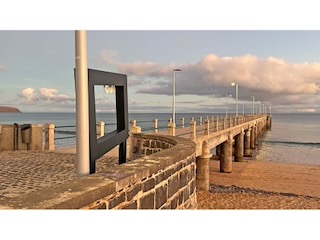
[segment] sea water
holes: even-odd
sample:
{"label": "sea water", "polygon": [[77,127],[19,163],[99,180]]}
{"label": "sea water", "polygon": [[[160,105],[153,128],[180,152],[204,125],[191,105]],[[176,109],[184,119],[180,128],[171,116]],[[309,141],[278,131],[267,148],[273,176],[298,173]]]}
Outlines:
{"label": "sea water", "polygon": [[[267,161],[285,163],[289,163],[313,165],[320,165],[320,114],[310,113],[306,114],[272,114],[272,125],[271,130],[266,131],[263,137],[259,139],[255,159],[259,161]],[[52,123],[56,125],[55,134],[55,143],[57,148],[76,145],[76,118],[75,113],[0,113],[0,124],[15,124],[13,123],[23,124],[27,123],[34,124],[39,124]],[[148,132],[152,131],[152,123],[153,119],[158,119],[158,130],[166,129],[168,121],[173,115],[169,113],[129,113],[129,120],[137,120],[137,125],[141,127],[143,132]],[[197,113],[176,113],[176,119],[177,127],[181,124],[181,118],[185,118],[185,125],[189,126],[190,120],[193,116],[198,123],[200,116],[204,121],[206,116],[222,116],[225,114]],[[110,132],[116,128],[116,117],[115,113],[97,113],[96,117],[97,121],[105,121],[105,132]]]}

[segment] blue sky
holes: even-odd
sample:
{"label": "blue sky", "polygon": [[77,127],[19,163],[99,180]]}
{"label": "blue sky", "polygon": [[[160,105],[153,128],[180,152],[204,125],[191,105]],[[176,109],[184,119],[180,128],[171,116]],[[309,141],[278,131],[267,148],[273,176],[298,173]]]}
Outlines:
{"label": "blue sky", "polygon": [[[176,112],[225,112],[226,94],[230,92],[234,95],[229,101],[230,111],[235,111],[235,89],[229,85],[233,82],[237,82],[239,87],[239,111],[250,112],[252,95],[267,107],[272,106],[273,112],[319,112],[320,72],[320,30],[288,30],[278,29],[274,27],[263,29],[249,25],[250,27],[237,29],[228,23],[219,27],[208,28],[207,24],[202,22],[203,28],[195,28],[192,20],[186,21],[182,24],[178,21],[156,19],[165,26],[158,28],[153,23],[147,27],[123,27],[123,22],[110,28],[99,29],[101,23],[94,22],[85,29],[95,29],[91,26],[98,26],[97,30],[87,30],[88,68],[127,74],[128,80],[129,112],[172,112],[172,93],[173,69],[179,68],[183,71],[176,74]],[[74,31],[76,27],[72,22],[65,30],[57,19],[58,26],[53,28],[50,24],[33,27],[19,28],[20,21],[0,31],[0,104],[17,107],[25,112],[46,112],[50,111],[65,112],[75,111],[75,91],[73,75],[75,64],[75,40]],[[114,96],[108,95],[97,89],[96,98],[98,111],[115,111]],[[182,12],[184,19],[192,10]],[[128,18],[133,20],[136,13],[131,13]],[[172,10],[168,15],[174,15]],[[171,29],[170,25],[177,26]]]}

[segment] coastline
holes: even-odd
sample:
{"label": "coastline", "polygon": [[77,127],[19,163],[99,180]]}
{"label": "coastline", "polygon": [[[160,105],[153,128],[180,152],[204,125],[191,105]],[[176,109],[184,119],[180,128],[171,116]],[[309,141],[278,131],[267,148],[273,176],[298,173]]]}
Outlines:
{"label": "coastline", "polygon": [[247,160],[243,162],[233,162],[233,172],[229,174],[219,172],[219,161],[214,160],[210,160],[210,192],[198,191],[197,195],[198,205],[198,209],[267,209],[271,210],[278,209],[320,209],[320,166],[315,166],[292,164],[288,164],[269,162],[264,162],[252,160]]}

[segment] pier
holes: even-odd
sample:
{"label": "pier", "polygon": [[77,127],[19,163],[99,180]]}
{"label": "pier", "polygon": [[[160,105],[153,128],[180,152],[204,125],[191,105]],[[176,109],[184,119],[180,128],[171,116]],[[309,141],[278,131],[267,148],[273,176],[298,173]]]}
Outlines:
{"label": "pier", "polygon": [[[186,119],[181,119],[181,125],[176,127],[169,118],[167,129],[158,129],[156,120],[153,120],[153,129],[147,133],[142,132],[138,122],[132,119],[128,144],[128,158],[126,163],[118,165],[114,153],[108,153],[98,161],[99,169],[96,173],[80,178],[75,177],[75,154],[64,154],[54,150],[54,127],[51,123],[45,125],[45,137],[42,151],[25,148],[20,151],[27,160],[28,166],[20,166],[16,169],[17,157],[22,157],[18,151],[7,151],[0,152],[1,160],[5,163],[5,156],[11,164],[7,169],[12,173],[3,175],[0,203],[0,208],[18,209],[22,208],[31,209],[190,209],[197,207],[196,190],[209,190],[209,161],[213,156],[220,161],[220,171],[223,175],[232,173],[233,168],[232,161],[241,162],[245,156],[251,156],[258,139],[271,124],[272,119],[270,115],[255,115],[223,117],[213,116],[199,119],[198,124],[195,118],[190,119],[190,124],[185,124]],[[6,132],[10,132],[10,126],[2,126],[1,146],[10,141]],[[23,141],[17,136],[20,146],[24,148]],[[55,171],[47,166],[55,167],[61,170]],[[20,183],[15,183],[11,178],[15,178]],[[18,192],[22,188],[29,189],[26,191]],[[104,135],[98,129],[99,136]],[[35,141],[30,140],[30,146]],[[48,179],[47,173],[52,173]],[[17,192],[10,195],[10,188],[12,192]],[[104,124],[97,125],[103,128]],[[18,170],[24,170],[23,174]]]}

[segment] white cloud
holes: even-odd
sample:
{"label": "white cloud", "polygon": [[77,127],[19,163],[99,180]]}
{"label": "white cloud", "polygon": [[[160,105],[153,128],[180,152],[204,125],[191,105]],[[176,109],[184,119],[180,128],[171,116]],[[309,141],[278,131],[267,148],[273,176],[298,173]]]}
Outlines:
{"label": "white cloud", "polygon": [[40,88],[39,90],[28,87],[28,88],[23,89],[20,94],[18,94],[19,99],[20,97],[21,103],[28,104],[35,104],[39,105],[52,104],[61,104],[61,105],[74,103],[74,98],[64,94],[58,94],[58,90],[56,89]]}
{"label": "white cloud", "polygon": [[[320,93],[319,83],[320,81],[320,63],[309,63],[297,64],[288,62],[283,59],[271,57],[264,59],[260,59],[253,55],[247,55],[232,57],[220,57],[214,54],[208,54],[194,64],[188,64],[177,66],[183,70],[176,77],[176,94],[207,95],[214,95],[223,97],[226,92],[234,91],[230,86],[231,82],[237,82],[239,85],[239,99],[249,100],[253,94],[258,100],[265,100],[276,101],[284,96],[293,96],[298,95],[295,101],[299,101],[304,95],[310,95],[314,96]],[[173,69],[177,67],[173,64],[161,65],[151,62],[136,61],[132,63],[121,63],[115,60],[109,55],[107,63],[115,65],[121,73],[128,74],[128,79],[134,78],[147,79],[151,82],[142,81],[140,86],[135,86],[138,93],[159,94],[171,95],[172,91],[172,87]]]}

